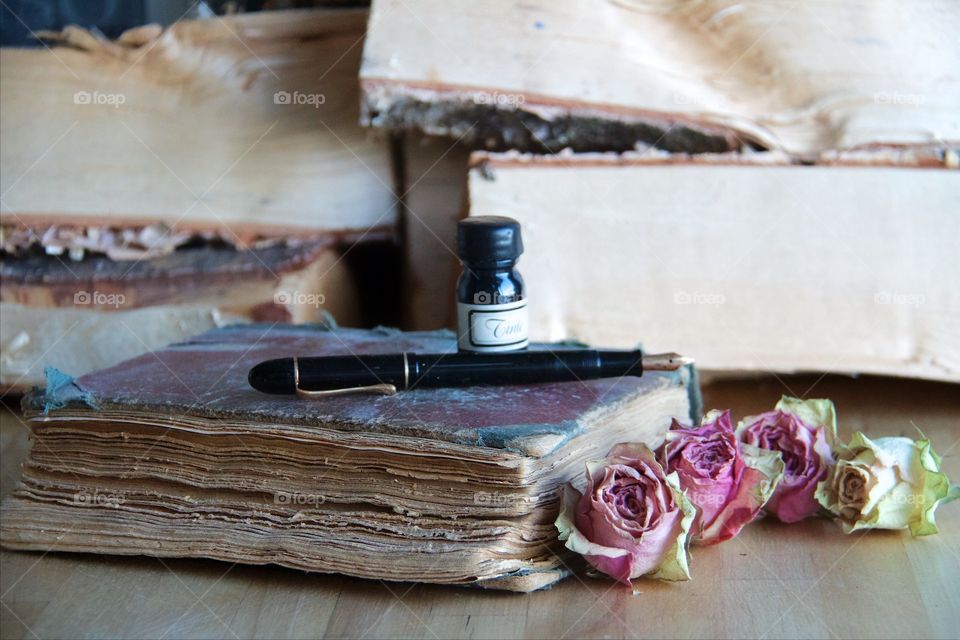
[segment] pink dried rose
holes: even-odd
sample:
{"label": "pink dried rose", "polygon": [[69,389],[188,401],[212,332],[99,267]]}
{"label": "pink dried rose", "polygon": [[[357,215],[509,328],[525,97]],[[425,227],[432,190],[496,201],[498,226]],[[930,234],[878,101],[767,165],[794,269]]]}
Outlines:
{"label": "pink dried rose", "polygon": [[691,542],[706,545],[715,544],[733,538],[747,524],[756,518],[773,493],[783,474],[784,465],[777,453],[738,442],[729,411],[711,411],[703,419],[699,428],[686,427],[675,419],[661,450],[661,461],[668,472],[677,472],[681,487],[697,508],[697,513],[691,528]]}
{"label": "pink dried rose", "polygon": [[606,459],[587,463],[586,488],[582,495],[571,486],[565,491],[563,508],[555,524],[567,548],[582,555],[594,568],[629,585],[631,580],[645,575],[666,580],[686,580],[690,578],[686,549],[688,532],[695,514],[695,508],[682,492],[676,474],[666,474],[648,447],[642,444],[621,444],[612,448]]}
{"label": "pink dried rose", "polygon": [[801,401],[784,395],[773,411],[746,418],[739,423],[736,433],[741,442],[764,449],[779,452],[784,464],[784,475],[764,510],[786,523],[798,522],[817,513],[821,508],[815,497],[818,483],[825,479],[834,462],[832,447],[836,439],[836,418],[833,402],[823,399]]}

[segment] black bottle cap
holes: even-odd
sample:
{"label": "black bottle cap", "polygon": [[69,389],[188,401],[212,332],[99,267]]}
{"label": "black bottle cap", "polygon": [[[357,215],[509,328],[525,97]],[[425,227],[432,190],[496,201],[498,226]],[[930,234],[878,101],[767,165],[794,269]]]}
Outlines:
{"label": "black bottle cap", "polygon": [[514,261],[524,252],[519,222],[509,217],[497,216],[475,216],[461,220],[458,224],[458,251],[460,259],[467,264],[480,267],[495,266]]}

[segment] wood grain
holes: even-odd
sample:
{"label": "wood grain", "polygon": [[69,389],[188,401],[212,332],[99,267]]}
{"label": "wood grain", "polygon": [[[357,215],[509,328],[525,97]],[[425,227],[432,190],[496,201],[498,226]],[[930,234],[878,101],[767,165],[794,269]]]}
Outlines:
{"label": "wood grain", "polygon": [[[210,561],[167,560],[8,552],[0,553],[3,638],[85,637],[253,638],[440,637],[489,638],[806,637],[815,638],[956,637],[960,612],[960,505],[953,503],[939,510],[940,535],[914,540],[904,532],[874,532],[844,536],[834,524],[819,519],[791,526],[765,521],[749,526],[737,540],[692,552],[693,581],[681,585],[642,581],[640,596],[603,579],[571,578],[548,591],[522,595],[319,576],[273,567],[248,567]],[[960,478],[960,402],[955,385],[871,378],[766,377],[754,380],[718,382],[704,389],[707,407],[730,406],[738,416],[770,408],[782,393],[833,398],[838,406],[842,436],[858,428],[874,435],[914,435],[917,426],[930,436],[951,478]],[[0,427],[3,496],[10,492],[18,474],[17,463],[25,454],[26,430],[16,413],[4,410]]]}

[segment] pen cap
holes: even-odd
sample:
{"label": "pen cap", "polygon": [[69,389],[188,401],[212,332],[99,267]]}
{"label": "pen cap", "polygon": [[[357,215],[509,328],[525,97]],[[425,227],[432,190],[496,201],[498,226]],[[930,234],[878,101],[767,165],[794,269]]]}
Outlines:
{"label": "pen cap", "polygon": [[466,218],[458,223],[458,255],[464,263],[478,267],[492,267],[516,261],[523,252],[520,223],[512,218],[500,216],[478,216]]}

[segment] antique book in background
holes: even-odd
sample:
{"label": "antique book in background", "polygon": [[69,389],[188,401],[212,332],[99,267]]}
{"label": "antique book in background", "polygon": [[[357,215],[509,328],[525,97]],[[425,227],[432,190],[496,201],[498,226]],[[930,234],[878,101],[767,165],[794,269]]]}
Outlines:
{"label": "antique book in background", "polygon": [[178,22],[165,30],[145,27],[128,32],[114,43],[74,27],[49,36],[61,41],[51,49],[4,49],[0,62],[4,143],[0,158],[5,224],[132,225],[162,220],[178,231],[185,229],[218,233],[227,242],[328,231],[379,229],[391,233],[396,215],[387,142],[358,127],[358,72],[367,15],[366,10],[313,10],[272,12]]}
{"label": "antique book in background", "polygon": [[[298,354],[339,355],[399,352],[455,352],[456,340],[451,332],[419,333],[258,324],[219,329],[78,379],[48,370],[47,388],[26,398],[26,420],[36,436],[18,488],[1,507],[0,541],[9,548],[180,557],[202,557],[253,564],[272,563],[307,570],[389,580],[458,584],[526,591],[548,586],[569,572],[555,526],[560,485],[583,473],[585,460],[603,456],[613,444],[624,441],[659,444],[673,417],[696,420],[701,410],[693,368],[614,379],[523,386],[412,390],[392,396],[351,395],[314,400],[262,394],[247,386],[247,371],[261,360]],[[533,349],[564,349],[565,345],[534,345]]]}
{"label": "antique book in background", "polygon": [[384,321],[380,292],[396,287],[386,266],[397,264],[397,216],[388,142],[358,127],[358,72],[367,14],[365,10],[309,10],[180,21],[164,31],[152,26],[131,30],[113,42],[75,26],[45,36],[53,48],[5,49],[0,57],[2,151],[0,155],[0,188],[3,194],[0,306],[4,319],[0,349],[0,387],[19,391],[41,382],[43,365],[52,364],[79,375],[224,323],[255,320],[313,321],[326,311],[348,325]]}
{"label": "antique book in background", "polygon": [[494,0],[465,7],[442,0],[377,0],[373,5],[361,72],[364,120],[377,127],[423,130],[433,135],[462,136],[474,147],[556,153],[563,149],[625,151],[652,145],[675,152],[720,152],[751,147],[781,150],[807,159],[825,150],[893,146],[937,146],[960,141],[960,121],[954,116],[960,107],[960,49],[955,44],[960,18],[952,0],[905,3],[895,0],[856,0],[852,2],[820,2],[708,0],[702,2],[625,0],[591,3],[568,0]]}
{"label": "antique book in background", "polygon": [[573,338],[604,345],[674,350],[694,356],[702,369],[723,371],[868,373],[960,381],[960,301],[954,289],[960,277],[957,249],[960,221],[955,212],[960,179],[955,152],[931,155],[880,151],[823,155],[816,166],[799,165],[782,154],[683,155],[646,153],[533,156],[517,154],[475,154],[469,182],[470,215],[508,215],[521,221],[526,249],[519,266],[528,284],[531,339],[547,340]]}
{"label": "antique book in background", "polygon": [[274,242],[240,251],[230,246],[182,248],[152,259],[117,261],[103,255],[88,255],[80,262],[40,255],[0,260],[0,346],[0,392],[22,392],[44,382],[43,368],[50,365],[77,375],[112,365],[149,350],[219,326],[254,320],[281,322],[317,322],[331,315],[349,325],[362,324],[356,281],[333,238],[319,240]]}

